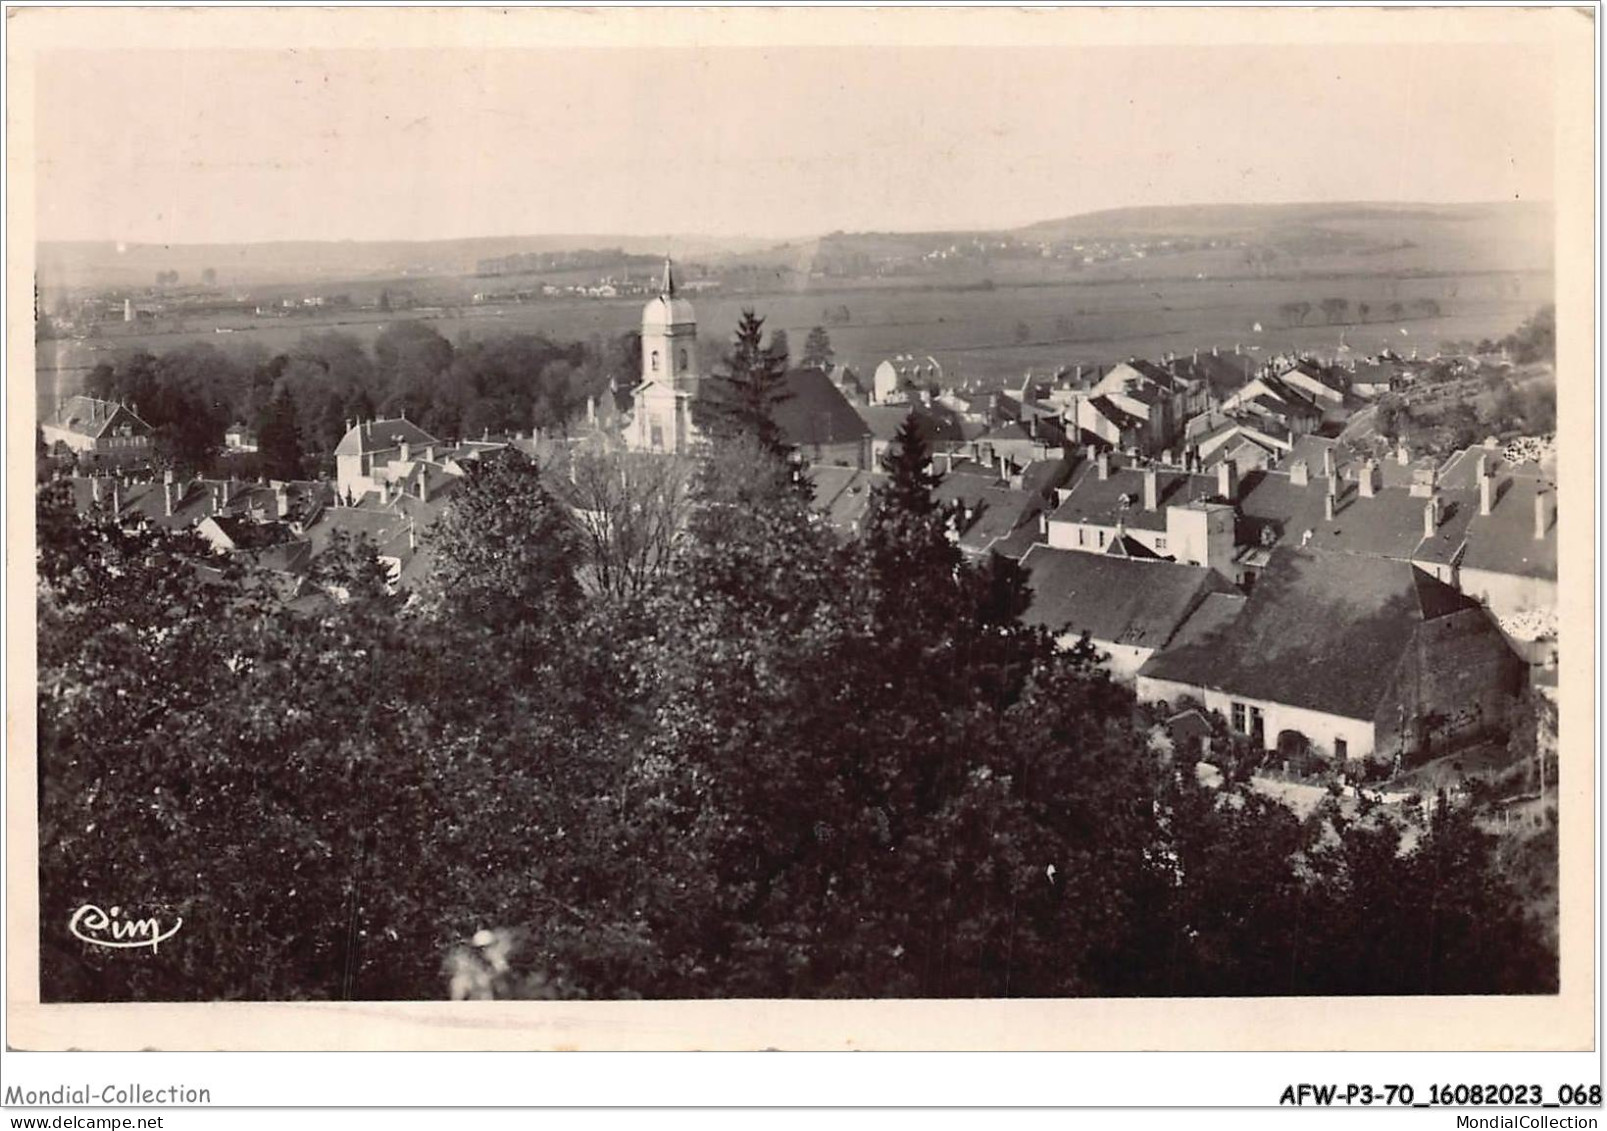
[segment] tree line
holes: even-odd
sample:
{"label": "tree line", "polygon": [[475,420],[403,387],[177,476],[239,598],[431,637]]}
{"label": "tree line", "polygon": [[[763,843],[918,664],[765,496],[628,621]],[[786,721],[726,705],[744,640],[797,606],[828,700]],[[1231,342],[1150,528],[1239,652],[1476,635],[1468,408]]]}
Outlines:
{"label": "tree line", "polygon": [[477,438],[485,434],[560,429],[584,413],[588,399],[606,397],[613,375],[632,381],[639,367],[639,336],[632,333],[609,339],[562,343],[534,334],[510,334],[481,339],[466,336],[454,344],[425,322],[399,321],[385,326],[367,348],[358,338],[336,331],[307,333],[292,348],[274,354],[255,344],[229,351],[201,341],[156,354],[142,349],[96,366],[85,382],[88,395],[129,403],[154,430],[158,460],[194,473],[216,471],[223,451],[225,430],[236,421],[257,430],[263,448],[257,461],[274,478],[294,478],[314,471],[340,440],[351,420],[404,415],[441,439]]}
{"label": "tree line", "polygon": [[[1364,324],[1374,320],[1396,322],[1408,318],[1438,318],[1442,312],[1439,301],[1429,298],[1423,298],[1407,303],[1392,300],[1383,306],[1360,300],[1354,305],[1355,321]],[[1327,325],[1350,324],[1353,304],[1344,297],[1330,297],[1321,300],[1315,308],[1311,302],[1303,300],[1286,302],[1277,307],[1279,316],[1287,326],[1304,326],[1315,310],[1320,311]]]}
{"label": "tree line", "polygon": [[[808,487],[763,419],[776,394],[773,361],[746,325],[722,384],[711,450],[647,487],[675,521],[642,504],[634,534],[572,517],[605,489],[626,494],[643,455],[594,451],[530,460],[511,450],[475,463],[426,543],[433,566],[412,595],[390,593],[369,545],[336,541],[314,579],[343,593],[311,616],[284,606],[246,571],[194,582],[194,537],[80,521],[51,484],[39,497],[39,704],[41,965],[44,1000],[798,997],[1554,993],[1557,958],[1468,811],[1442,806],[1409,848],[1393,817],[1326,804],[1305,820],[1253,791],[1233,761],[1213,790],[1154,733],[1155,718],[1098,667],[1088,642],[1067,650],[1018,619],[1028,597],[1018,568],[1003,559],[968,565],[956,549],[922,436],[911,420],[896,437],[860,536],[843,541],[812,511]],[[74,907],[111,898],[185,927],[181,937],[140,961],[78,944],[65,930]]]}

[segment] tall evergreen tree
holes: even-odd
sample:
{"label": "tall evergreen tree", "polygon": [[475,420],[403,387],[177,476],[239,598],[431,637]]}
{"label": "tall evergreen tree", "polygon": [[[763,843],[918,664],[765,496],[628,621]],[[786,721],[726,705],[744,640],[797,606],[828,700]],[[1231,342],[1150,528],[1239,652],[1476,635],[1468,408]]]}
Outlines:
{"label": "tall evergreen tree", "polygon": [[815,326],[810,331],[805,341],[802,364],[806,367],[828,370],[833,366],[835,356],[828,333],[822,326]]}
{"label": "tall evergreen tree", "polygon": [[701,428],[718,439],[741,435],[752,436],[766,451],[785,457],[791,450],[774,418],[774,407],[791,397],[785,386],[786,363],[765,346],[763,339],[764,319],[745,308],[734,336],[732,349],[724,361],[725,373],[712,375],[705,383],[703,395],[698,400]]}

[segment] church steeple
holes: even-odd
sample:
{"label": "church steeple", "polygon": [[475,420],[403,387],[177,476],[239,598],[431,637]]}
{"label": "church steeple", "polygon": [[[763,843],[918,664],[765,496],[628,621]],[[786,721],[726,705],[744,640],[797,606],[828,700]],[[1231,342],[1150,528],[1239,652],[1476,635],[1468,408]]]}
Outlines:
{"label": "church steeple", "polygon": [[664,261],[663,276],[661,294],[669,298],[675,297],[676,291],[671,259],[667,254]]}

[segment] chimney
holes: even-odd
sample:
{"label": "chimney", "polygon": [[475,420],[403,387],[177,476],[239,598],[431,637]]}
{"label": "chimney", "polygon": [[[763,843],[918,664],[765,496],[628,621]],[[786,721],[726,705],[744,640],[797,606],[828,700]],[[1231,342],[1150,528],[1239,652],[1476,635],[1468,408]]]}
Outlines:
{"label": "chimney", "polygon": [[102,500],[101,483],[99,477],[91,477],[91,482],[92,502],[97,508]]}
{"label": "chimney", "polygon": [[1101,452],[1097,458],[1097,471],[1099,480],[1104,481],[1108,479],[1110,474],[1110,458],[1109,453]]}
{"label": "chimney", "polygon": [[1535,497],[1535,540],[1544,540],[1550,525],[1552,497],[1550,492],[1545,490],[1538,490]]}
{"label": "chimney", "polygon": [[1332,447],[1324,447],[1323,454],[1324,475],[1331,480],[1335,477],[1335,460]]}
{"label": "chimney", "polygon": [[1225,459],[1217,466],[1218,494],[1230,502],[1236,502],[1238,490],[1238,471],[1236,461],[1232,459]]}
{"label": "chimney", "polygon": [[1309,486],[1309,470],[1307,462],[1303,459],[1294,461],[1290,467],[1290,477],[1291,485],[1301,488]]}
{"label": "chimney", "polygon": [[427,469],[420,469],[419,475],[418,494],[420,502],[429,502],[429,497],[428,473]]}
{"label": "chimney", "polygon": [[176,483],[176,471],[172,468],[166,468],[164,472],[163,480],[164,484],[170,485]]}
{"label": "chimney", "polygon": [[175,497],[177,493],[177,489],[172,477],[173,472],[169,471],[163,485],[164,505],[164,514],[169,517],[173,515],[176,503]]}
{"label": "chimney", "polygon": [[1039,511],[1038,516],[1038,530],[1040,537],[1047,537],[1048,531],[1048,513],[1045,511]]}
{"label": "chimney", "polygon": [[1437,494],[1429,497],[1424,507],[1424,537],[1429,538],[1435,535],[1439,522],[1439,498]]}
{"label": "chimney", "polygon": [[1339,493],[1338,482],[1338,477],[1335,475],[1328,475],[1325,480],[1325,493],[1328,498],[1332,499],[1336,499]]}
{"label": "chimney", "polygon": [[1408,447],[1403,441],[1398,445],[1396,455],[1398,464],[1402,466],[1408,465],[1411,461],[1410,452]]}
{"label": "chimney", "polygon": [[587,424],[593,427],[596,423],[596,396],[589,396],[587,402]]}
{"label": "chimney", "polygon": [[111,510],[114,516],[119,515],[122,509],[121,490],[121,482],[113,478],[111,485]]}
{"label": "chimney", "polygon": [[1327,521],[1333,521],[1335,517],[1335,497],[1331,492],[1325,496],[1324,503],[1324,516]]}
{"label": "chimney", "polygon": [[410,462],[411,452],[411,446],[408,441],[402,440],[399,445],[399,460],[404,463]]}
{"label": "chimney", "polygon": [[275,490],[275,518],[283,518],[289,513],[289,500],[288,491],[286,485],[279,485]]}
{"label": "chimney", "polygon": [[1195,366],[1198,364],[1199,352],[1197,348],[1192,352],[1192,362]]}
{"label": "chimney", "polygon": [[1143,475],[1144,509],[1152,512],[1158,509],[1158,474],[1154,467],[1145,468]]}
{"label": "chimney", "polygon": [[1360,495],[1364,498],[1374,498],[1376,493],[1377,464],[1370,456],[1363,464],[1361,471],[1360,486]]}
{"label": "chimney", "polygon": [[1486,463],[1485,458],[1482,454],[1479,458],[1478,477],[1480,505],[1479,513],[1484,516],[1489,516],[1492,512],[1494,500],[1494,477],[1490,473]]}
{"label": "chimney", "polygon": [[[1211,352],[1211,354],[1214,358],[1219,356],[1218,351],[1218,346],[1213,345]],[[1236,345],[1235,352],[1237,352],[1237,347]]]}

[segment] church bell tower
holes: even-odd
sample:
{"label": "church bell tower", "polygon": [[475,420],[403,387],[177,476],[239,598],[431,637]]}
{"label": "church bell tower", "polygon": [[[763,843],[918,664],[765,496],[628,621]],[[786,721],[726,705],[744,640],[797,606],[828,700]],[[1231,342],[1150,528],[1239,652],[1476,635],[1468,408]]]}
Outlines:
{"label": "church bell tower", "polygon": [[678,295],[672,263],[666,257],[659,295],[650,301],[644,309],[642,327],[642,381],[664,384],[678,391],[694,392],[698,376],[695,314],[691,303]]}

